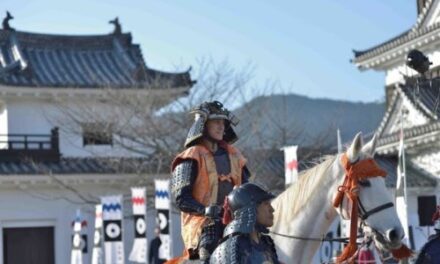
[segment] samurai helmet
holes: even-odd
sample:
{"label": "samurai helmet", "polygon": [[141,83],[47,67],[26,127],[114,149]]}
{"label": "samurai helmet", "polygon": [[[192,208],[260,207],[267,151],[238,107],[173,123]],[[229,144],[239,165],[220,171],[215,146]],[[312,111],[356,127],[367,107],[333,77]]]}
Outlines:
{"label": "samurai helmet", "polygon": [[230,144],[234,143],[238,138],[232,127],[237,125],[239,121],[237,117],[224,107],[223,104],[218,101],[211,102],[204,102],[189,112],[194,115],[194,122],[191,127],[186,138],[184,146],[186,148],[190,147],[196,144],[199,139],[206,135],[205,129],[205,125],[208,120],[221,119],[225,120],[225,130],[223,138],[224,141]]}

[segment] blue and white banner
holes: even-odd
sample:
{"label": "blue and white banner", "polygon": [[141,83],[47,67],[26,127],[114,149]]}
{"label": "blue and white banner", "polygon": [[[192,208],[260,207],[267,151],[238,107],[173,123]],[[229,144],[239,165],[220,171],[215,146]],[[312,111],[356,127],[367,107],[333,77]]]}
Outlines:
{"label": "blue and white banner", "polygon": [[125,262],[124,254],[123,235],[122,221],[123,217],[122,204],[122,195],[117,195],[115,196],[111,196],[101,197],[102,211],[104,238],[105,260],[105,264],[124,264]]}
{"label": "blue and white banner", "polygon": [[147,250],[146,227],[146,218],[145,220],[146,212],[146,188],[142,187],[143,188],[131,188],[132,196],[133,214],[134,218],[135,234],[132,251],[131,252],[129,258],[130,261],[140,263],[147,263]]}
{"label": "blue and white banner", "polygon": [[102,215],[102,205],[96,205],[95,208],[95,225],[94,238],[94,242],[92,254],[92,264],[102,264],[104,263],[103,259],[102,246],[102,239],[103,241],[102,234],[102,228],[103,224]]}
{"label": "blue and white banner", "polygon": [[159,227],[160,231],[160,238],[162,243],[159,249],[159,258],[164,259],[171,259],[171,243],[172,243],[170,235],[170,207],[171,203],[170,198],[170,180],[155,180],[155,206],[157,214],[156,221]]}

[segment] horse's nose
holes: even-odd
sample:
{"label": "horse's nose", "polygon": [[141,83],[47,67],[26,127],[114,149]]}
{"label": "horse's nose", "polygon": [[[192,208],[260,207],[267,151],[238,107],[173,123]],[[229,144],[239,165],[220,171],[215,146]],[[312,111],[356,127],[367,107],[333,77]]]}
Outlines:
{"label": "horse's nose", "polygon": [[397,228],[393,228],[386,231],[386,235],[389,241],[389,242],[393,243],[397,243],[398,242],[403,238],[403,234],[402,230]]}

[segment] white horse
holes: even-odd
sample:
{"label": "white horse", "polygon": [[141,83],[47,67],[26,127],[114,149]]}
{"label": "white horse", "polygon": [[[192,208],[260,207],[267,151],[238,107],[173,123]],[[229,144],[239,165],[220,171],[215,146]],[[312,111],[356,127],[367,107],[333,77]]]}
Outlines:
{"label": "white horse", "polygon": [[[337,210],[332,205],[339,186],[343,184],[345,170],[341,163],[341,154],[330,157],[322,163],[302,173],[298,181],[273,200],[272,204],[275,210],[274,224],[271,230],[271,235],[275,242],[280,260],[285,263],[294,264],[310,264],[314,255],[320,244],[320,241],[316,241],[288,238],[276,234],[310,238],[320,238],[327,233],[329,227],[339,212],[344,216],[350,215],[348,199],[344,198],[342,205]],[[360,184],[359,199],[363,207],[363,212],[370,212],[369,217],[362,222],[373,231],[376,246],[384,250],[392,250],[400,247],[404,232],[392,203],[392,198],[386,187],[384,177],[372,177]],[[358,133],[345,154],[351,164],[364,159],[372,158],[375,152],[376,136],[367,144],[363,146],[361,133]]]}

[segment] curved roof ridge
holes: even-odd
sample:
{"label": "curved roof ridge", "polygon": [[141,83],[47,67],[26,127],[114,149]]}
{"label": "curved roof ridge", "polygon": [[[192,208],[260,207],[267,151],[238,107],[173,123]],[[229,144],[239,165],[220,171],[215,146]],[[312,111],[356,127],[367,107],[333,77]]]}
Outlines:
{"label": "curved roof ridge", "polygon": [[433,5],[434,1],[428,0],[420,13],[417,18],[416,22],[410,29],[406,30],[400,34],[386,41],[364,50],[357,50],[353,49],[354,57],[353,61],[358,61],[362,59],[367,59],[374,56],[398,46],[404,43],[414,39],[432,31],[436,29],[440,28],[440,23],[436,23],[430,26],[425,28],[421,28],[421,27]]}
{"label": "curved roof ridge", "polygon": [[9,40],[11,36],[15,36],[22,46],[40,47],[45,48],[52,47],[56,47],[61,49],[66,48],[86,49],[103,48],[112,48],[114,39],[118,39],[122,45],[128,47],[133,45],[131,33],[116,34],[78,35],[70,35],[48,34],[18,31],[9,31],[0,29],[0,42],[4,42]]}
{"label": "curved roof ridge", "polygon": [[430,0],[426,0],[425,4],[418,16],[415,24],[412,28],[411,31],[415,31],[419,29],[420,29],[420,27],[426,19],[427,15],[429,12],[429,11],[433,5],[432,5],[434,1]]}

